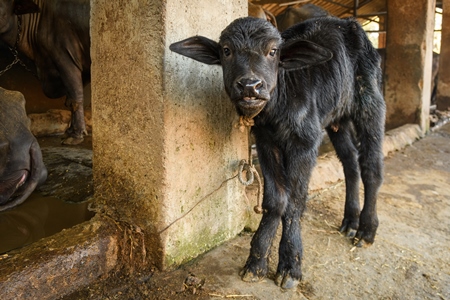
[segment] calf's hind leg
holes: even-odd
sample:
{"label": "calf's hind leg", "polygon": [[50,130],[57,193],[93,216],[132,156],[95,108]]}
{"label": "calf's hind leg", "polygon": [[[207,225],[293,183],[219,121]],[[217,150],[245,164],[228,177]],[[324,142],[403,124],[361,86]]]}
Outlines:
{"label": "calf's hind leg", "polygon": [[[383,161],[384,157],[382,148],[384,139],[384,131],[386,107],[380,88],[381,74],[379,67],[368,68],[367,65],[363,65],[361,60],[359,68],[361,74],[357,78],[355,90],[359,92],[355,94],[354,102],[358,105],[355,112],[352,116],[355,129],[359,144],[358,148],[359,156],[359,166],[361,173],[361,177],[364,187],[364,205],[360,215],[359,227],[355,237],[354,243],[358,246],[369,245],[373,243],[378,226],[378,220],[376,206],[378,192],[383,180]],[[370,47],[366,48],[372,52],[367,55],[376,58],[375,50]]]}
{"label": "calf's hind leg", "polygon": [[[346,198],[345,203],[344,216],[340,230],[342,232],[347,232],[347,236],[354,238],[354,242],[358,247],[364,244],[372,244],[375,236],[378,225],[378,221],[376,209],[377,194],[382,182],[383,158],[382,150],[383,132],[383,126],[374,124],[372,115],[372,126],[370,121],[364,122],[358,122],[355,127],[360,141],[359,149],[356,148],[351,126],[350,122],[346,121],[339,124],[339,128],[337,132],[333,131],[330,127],[327,131],[336,151],[337,155],[341,161],[344,170],[346,187]],[[359,195],[359,181],[361,177],[364,187],[364,207],[360,212]]]}
{"label": "calf's hind leg", "polygon": [[340,232],[346,233],[349,238],[354,238],[359,226],[360,207],[359,198],[359,186],[360,174],[358,162],[358,151],[355,145],[351,124],[349,121],[343,121],[339,124],[338,131],[334,130],[330,127],[326,128],[329,137],[335,149],[336,153],[342,164],[344,172],[346,189],[344,216],[340,229]]}
{"label": "calf's hind leg", "polygon": [[360,215],[359,227],[355,237],[355,242],[358,246],[369,245],[373,243],[378,225],[378,220],[376,206],[378,192],[383,180],[383,158],[382,147],[384,132],[384,126],[375,124],[368,122],[357,130],[360,137],[359,158],[359,163],[361,171],[361,176],[364,187],[364,205]]}

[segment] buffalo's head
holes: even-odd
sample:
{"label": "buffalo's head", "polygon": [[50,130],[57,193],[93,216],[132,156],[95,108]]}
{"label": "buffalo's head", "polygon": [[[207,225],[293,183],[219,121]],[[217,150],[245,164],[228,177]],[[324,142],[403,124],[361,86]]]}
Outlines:
{"label": "buffalo's head", "polygon": [[257,18],[247,17],[235,20],[223,30],[218,43],[205,37],[195,36],[170,45],[170,49],[175,52],[206,64],[217,64],[222,66],[225,89],[230,98],[235,105],[239,114],[251,118],[261,112],[270,99],[277,85],[279,68],[287,70],[299,69],[324,62],[332,58],[332,51],[314,43],[300,39],[284,43],[279,32],[271,23]]}
{"label": "buffalo's head", "polygon": [[8,209],[20,204],[25,201],[38,185],[42,184],[47,179],[47,170],[44,164],[40,147],[37,140],[30,131],[30,121],[27,116],[25,110],[25,99],[21,93],[14,91],[10,91],[0,88],[0,211]]}

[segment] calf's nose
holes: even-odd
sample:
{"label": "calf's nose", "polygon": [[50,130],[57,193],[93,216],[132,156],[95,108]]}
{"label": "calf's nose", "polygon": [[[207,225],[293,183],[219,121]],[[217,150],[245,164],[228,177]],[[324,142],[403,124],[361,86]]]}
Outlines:
{"label": "calf's nose", "polygon": [[262,81],[258,79],[242,79],[237,82],[237,84],[239,89],[243,92],[243,96],[246,97],[254,97],[258,95],[262,86]]}

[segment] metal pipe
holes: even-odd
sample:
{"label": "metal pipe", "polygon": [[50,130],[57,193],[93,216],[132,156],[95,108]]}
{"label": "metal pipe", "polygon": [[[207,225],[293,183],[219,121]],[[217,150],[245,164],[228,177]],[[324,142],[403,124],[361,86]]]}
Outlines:
{"label": "metal pipe", "polygon": [[375,12],[377,13],[364,14],[358,15],[359,18],[372,17],[374,16],[387,15],[387,12]]}
{"label": "metal pipe", "polygon": [[311,1],[312,0],[299,0],[295,1],[283,3],[278,4],[278,6],[287,6],[297,4],[303,3]]}
{"label": "metal pipe", "polygon": [[334,1],[328,0],[323,0],[323,1],[339,6],[343,7],[347,9],[351,9],[352,8],[348,6]]}
{"label": "metal pipe", "polygon": [[357,12],[359,4],[359,0],[354,0],[353,15],[355,18],[358,16]]}

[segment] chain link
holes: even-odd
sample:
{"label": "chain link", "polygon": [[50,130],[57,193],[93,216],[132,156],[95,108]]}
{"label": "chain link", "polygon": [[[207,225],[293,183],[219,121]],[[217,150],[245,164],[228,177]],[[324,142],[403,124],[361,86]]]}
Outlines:
{"label": "chain link", "polygon": [[14,57],[14,58],[13,62],[8,65],[1,71],[0,72],[0,76],[1,76],[11,69],[14,65],[18,63],[28,71],[34,74],[35,75],[31,69],[29,69],[27,65],[19,58],[18,47],[21,37],[22,23],[22,19],[20,15],[17,15],[17,24],[18,22],[17,29],[17,34],[15,43],[14,47],[9,47],[10,50]]}
{"label": "chain link", "polygon": [[0,76],[1,76],[8,71],[16,64],[21,60],[17,57],[15,57],[14,61],[6,67],[5,68],[4,70],[0,71]]}

